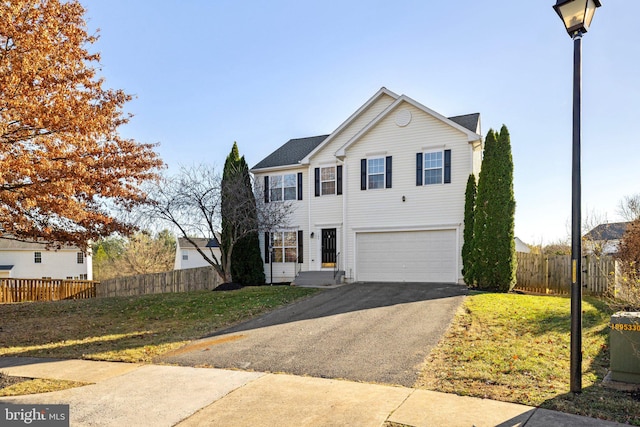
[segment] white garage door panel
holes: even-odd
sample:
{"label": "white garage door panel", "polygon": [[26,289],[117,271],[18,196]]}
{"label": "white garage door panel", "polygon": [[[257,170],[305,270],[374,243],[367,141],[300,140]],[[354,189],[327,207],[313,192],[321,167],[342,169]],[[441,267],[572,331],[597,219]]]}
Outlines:
{"label": "white garage door panel", "polygon": [[357,233],[357,281],[384,281],[427,282],[457,282],[457,250],[455,230],[432,230],[434,231]]}

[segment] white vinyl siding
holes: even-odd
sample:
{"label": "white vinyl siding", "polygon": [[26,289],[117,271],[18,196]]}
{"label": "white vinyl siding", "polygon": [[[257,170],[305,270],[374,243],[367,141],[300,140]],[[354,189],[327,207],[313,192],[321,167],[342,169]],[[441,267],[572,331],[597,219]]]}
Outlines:
{"label": "white vinyl siding", "polygon": [[[332,140],[311,158],[310,165],[311,177],[315,167],[323,167],[331,163],[336,164],[335,152],[347,142],[394,101],[392,97],[385,94],[373,103],[349,124],[336,135],[332,135]],[[347,182],[345,178],[347,165],[343,165],[343,197],[311,197],[309,204],[310,214],[308,220],[312,230],[317,236],[322,227],[326,228],[331,224],[343,224],[343,206]],[[318,256],[314,256],[309,260],[314,259],[317,264],[317,268],[320,268]],[[353,168],[359,174],[359,164]],[[321,239],[317,238],[312,241],[314,245]],[[360,181],[358,176],[358,186]],[[309,194],[313,196],[313,192]]]}
{"label": "white vinyl siding", "polygon": [[[303,195],[302,200],[291,200],[286,203],[290,203],[293,209],[287,220],[287,227],[294,229],[307,230],[309,226],[309,208],[310,199],[340,199],[337,197],[313,197],[313,169],[310,180],[308,167],[304,167],[294,167],[284,168],[255,175],[255,183],[264,183],[264,176],[269,176],[269,182],[274,176],[291,175],[295,175],[297,179],[298,173],[302,173],[302,181],[303,185],[302,190]],[[302,244],[303,252],[302,257],[303,263],[292,262],[278,263],[274,264],[268,263],[264,263],[264,274],[268,284],[273,276],[273,283],[288,282],[293,280],[298,270],[305,271],[309,269],[308,267],[310,258],[309,251],[309,232],[303,233],[303,240]],[[265,245],[270,244],[264,240],[264,232],[260,232],[259,237],[260,251],[264,258]],[[260,184],[259,188],[263,188]]]}
{"label": "white vinyl siding", "polygon": [[[427,229],[448,225],[461,228],[464,220],[464,192],[467,179],[472,170],[472,162],[467,135],[412,106],[403,104],[398,109],[408,108],[412,115],[411,124],[401,128],[395,124],[393,112],[347,149],[345,161],[344,186],[347,194],[344,225],[346,230],[345,265],[355,269],[356,231],[367,229],[375,230],[406,229]],[[393,187],[384,191],[360,191],[360,161],[373,152],[384,152],[386,156],[393,156]],[[451,184],[416,186],[416,153],[424,153],[451,149]]]}
{"label": "white vinyl siding", "polygon": [[[481,156],[481,142],[469,143],[470,135],[449,124],[418,105],[403,102],[381,115],[394,101],[393,97],[385,94],[348,119],[349,123],[330,136],[327,144],[310,158],[308,164],[275,168],[256,174],[255,180],[259,183],[265,182],[264,178],[301,172],[304,176],[302,201],[294,201],[295,210],[289,219],[287,227],[303,231],[304,264],[285,262],[265,263],[265,273],[268,282],[272,276],[274,282],[291,281],[298,271],[321,270],[321,233],[323,229],[336,228],[340,268],[345,270],[348,280],[366,280],[369,264],[376,275],[382,272],[379,263],[388,265],[402,260],[400,255],[409,247],[403,242],[415,233],[417,238],[433,238],[444,233],[446,241],[442,258],[433,253],[425,269],[413,270],[420,262],[409,263],[410,267],[395,271],[396,275],[388,280],[460,281],[462,234],[465,186],[469,173],[479,173]],[[362,160],[393,158],[392,188],[386,188],[386,175],[382,173],[382,191],[362,191]],[[430,167],[431,172],[442,185],[416,185],[416,153],[424,154],[438,151],[442,156],[442,167]],[[386,246],[378,247],[364,243],[368,234],[392,239]],[[412,120],[402,128],[395,123],[396,112],[408,109]],[[428,270],[437,271],[428,266],[433,260],[445,269],[447,274],[422,275]],[[337,193],[337,165],[342,167],[342,195],[330,197]],[[375,169],[367,167],[366,184],[370,178],[377,183],[381,180]],[[381,252],[372,258],[366,248],[362,259],[359,250],[364,246]],[[260,233],[261,251],[265,244],[265,233]],[[340,157],[336,157],[336,152],[346,146]],[[425,167],[423,163],[421,173],[424,182]],[[334,180],[329,171],[336,171]],[[420,244],[410,241],[409,246]],[[287,256],[283,245],[283,257]],[[376,125],[367,126],[375,120]],[[263,197],[269,198],[270,192]]]}
{"label": "white vinyl siding", "polygon": [[83,264],[78,264],[78,248],[68,248],[64,247],[57,250],[48,250],[44,249],[35,251],[27,248],[23,249],[18,248],[6,249],[0,250],[0,265],[9,265],[14,266],[4,275],[13,278],[29,279],[42,278],[64,279],[67,277],[77,278],[86,276],[92,281],[92,265],[90,253],[83,254]]}

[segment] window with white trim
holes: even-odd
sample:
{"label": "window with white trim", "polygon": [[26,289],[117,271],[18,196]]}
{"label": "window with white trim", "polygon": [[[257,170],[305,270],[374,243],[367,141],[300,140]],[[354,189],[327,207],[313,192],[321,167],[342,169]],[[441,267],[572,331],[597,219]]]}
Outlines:
{"label": "window with white trim", "polygon": [[42,263],[42,253],[40,252],[34,252],[34,263]]}
{"label": "window with white trim", "polygon": [[424,152],[424,159],[423,163],[424,167],[424,185],[439,184],[443,183],[443,151],[435,151],[433,152]]}
{"label": "window with white trim", "polygon": [[277,175],[269,177],[270,196],[269,200],[272,201],[293,200],[297,200],[297,178],[296,174],[288,174],[284,175]]}
{"label": "window with white trim", "polygon": [[321,183],[321,195],[332,195],[336,194],[336,169],[334,165],[330,167],[322,167],[320,171]]}
{"label": "window with white trim", "polygon": [[298,235],[298,231],[284,231],[280,232],[276,232],[272,233],[273,262],[297,262],[298,258],[298,244],[297,239]]}
{"label": "window with white trim", "polygon": [[84,264],[84,253],[82,252],[78,252],[77,255],[77,264]]}
{"label": "window with white trim", "polygon": [[182,253],[182,259],[183,261],[187,261],[189,259],[188,252],[185,250],[183,250]]}
{"label": "window with white trim", "polygon": [[372,189],[385,188],[385,160],[384,156],[379,158],[372,158],[367,160],[367,188]]}

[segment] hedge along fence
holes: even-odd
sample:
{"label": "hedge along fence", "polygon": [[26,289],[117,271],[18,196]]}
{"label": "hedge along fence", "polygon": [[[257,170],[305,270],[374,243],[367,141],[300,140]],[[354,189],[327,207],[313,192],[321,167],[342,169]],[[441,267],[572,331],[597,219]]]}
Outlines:
{"label": "hedge along fence", "polygon": [[[569,295],[572,280],[570,255],[547,256],[540,254],[534,254],[517,252],[518,263],[517,270],[517,282],[515,289],[529,292],[560,295]],[[609,256],[603,256],[587,255],[582,261],[582,284],[587,294],[601,296],[605,294],[616,280],[616,269],[615,260]]]}
{"label": "hedge along fence", "polygon": [[96,297],[131,296],[149,294],[195,291],[196,290],[212,290],[221,284],[222,280],[218,273],[211,267],[197,268],[171,271],[162,273],[158,273],[139,275],[103,280],[98,287],[96,293]]}
{"label": "hedge along fence", "polygon": [[96,289],[100,282],[91,281],[51,279],[28,279],[4,278],[0,280],[0,303],[14,303],[30,301],[51,301],[67,299],[81,299],[94,298],[96,295]]}

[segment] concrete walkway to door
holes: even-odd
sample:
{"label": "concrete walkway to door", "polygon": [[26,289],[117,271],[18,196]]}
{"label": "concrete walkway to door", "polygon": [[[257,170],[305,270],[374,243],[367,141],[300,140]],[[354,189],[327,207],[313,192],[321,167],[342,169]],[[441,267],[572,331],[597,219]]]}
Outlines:
{"label": "concrete walkway to door", "polygon": [[467,290],[465,286],[455,284],[379,283],[358,283],[335,288],[192,343],[161,358],[157,362],[194,366],[246,369],[264,372],[280,372],[326,378],[334,378],[399,385],[411,387],[417,378],[419,367],[432,347],[436,345],[450,323]]}

